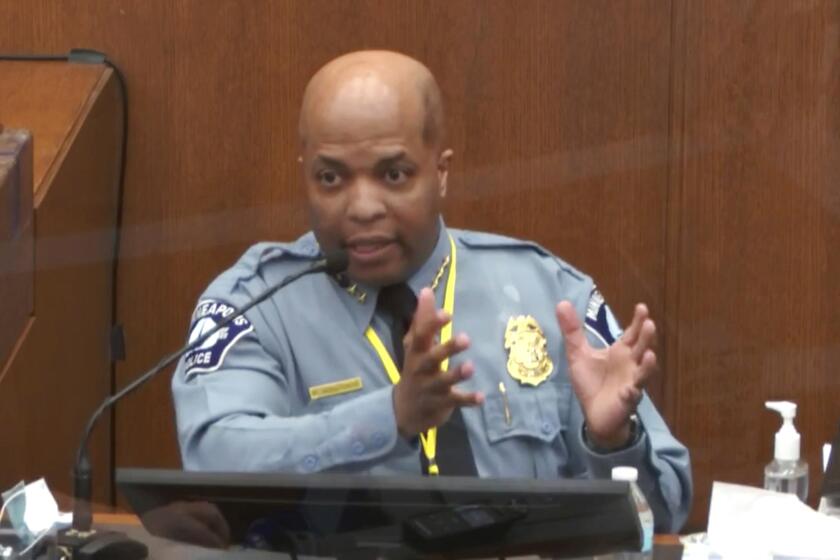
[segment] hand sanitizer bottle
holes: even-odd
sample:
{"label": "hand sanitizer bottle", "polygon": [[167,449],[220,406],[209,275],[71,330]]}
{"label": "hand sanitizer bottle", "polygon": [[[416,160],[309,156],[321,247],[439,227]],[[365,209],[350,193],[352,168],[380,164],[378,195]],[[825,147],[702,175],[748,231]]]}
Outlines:
{"label": "hand sanitizer bottle", "polygon": [[775,443],[774,460],[765,467],[764,488],[770,490],[796,494],[802,502],[806,502],[808,494],[808,464],[800,459],[800,436],[794,426],[793,421],[796,415],[797,404],[786,401],[769,401],[765,403],[767,408],[777,411],[782,416],[783,422],[781,429],[775,434]]}
{"label": "hand sanitizer bottle", "polygon": [[630,483],[632,495],[636,508],[642,530],[642,546],[640,552],[626,553],[615,557],[624,560],[648,560],[653,558],[653,551],[654,521],[653,513],[643,493],[637,484],[638,472],[636,468],[626,466],[612,467],[611,478],[614,480],[626,481]]}

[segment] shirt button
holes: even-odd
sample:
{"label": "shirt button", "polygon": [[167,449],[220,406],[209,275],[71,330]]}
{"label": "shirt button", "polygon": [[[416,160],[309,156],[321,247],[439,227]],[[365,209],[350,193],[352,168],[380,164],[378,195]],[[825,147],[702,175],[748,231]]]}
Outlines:
{"label": "shirt button", "polygon": [[553,429],[554,428],[552,424],[548,422],[544,422],[542,425],[542,432],[547,435],[551,433]]}
{"label": "shirt button", "polygon": [[314,455],[306,455],[303,460],[303,467],[305,471],[310,472],[314,471],[318,467],[319,461],[318,457]]}
{"label": "shirt button", "polygon": [[377,449],[383,447],[387,441],[387,437],[385,433],[381,432],[375,432],[371,439],[372,448]]}
{"label": "shirt button", "polygon": [[357,456],[361,455],[365,452],[365,448],[364,444],[360,441],[354,441],[351,447],[353,454]]}

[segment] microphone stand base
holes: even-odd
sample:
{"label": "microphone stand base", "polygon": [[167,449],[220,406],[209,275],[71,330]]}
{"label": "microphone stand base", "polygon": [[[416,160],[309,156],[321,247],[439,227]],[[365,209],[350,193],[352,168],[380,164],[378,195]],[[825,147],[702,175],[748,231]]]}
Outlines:
{"label": "microphone stand base", "polygon": [[148,558],[148,549],[146,545],[128,537],[123,533],[111,531],[79,531],[71,528],[59,532],[56,537],[55,546],[55,555],[51,558],[65,558],[71,560],[109,560],[113,559],[134,560],[142,560]]}

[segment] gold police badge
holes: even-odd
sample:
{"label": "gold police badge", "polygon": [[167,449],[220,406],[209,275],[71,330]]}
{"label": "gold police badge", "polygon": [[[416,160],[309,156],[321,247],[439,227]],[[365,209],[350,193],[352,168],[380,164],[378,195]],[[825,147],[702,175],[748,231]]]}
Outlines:
{"label": "gold police badge", "polygon": [[554,369],[554,365],[547,351],[547,342],[544,334],[537,322],[531,315],[511,317],[506,326],[504,345],[509,354],[507,364],[507,370],[512,377],[523,385],[537,386],[548,378]]}

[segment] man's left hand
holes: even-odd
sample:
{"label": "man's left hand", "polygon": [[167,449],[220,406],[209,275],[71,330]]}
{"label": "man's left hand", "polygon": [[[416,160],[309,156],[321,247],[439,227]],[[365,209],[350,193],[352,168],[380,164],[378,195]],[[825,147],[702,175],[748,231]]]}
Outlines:
{"label": "man's left hand", "polygon": [[616,449],[628,442],[631,434],[631,416],[642,398],[644,386],[656,368],[656,356],[652,348],[655,339],[656,329],[654,323],[648,316],[648,308],[643,304],[637,304],[631,325],[617,341],[607,348],[597,349],[592,347],[585,336],[581,322],[569,301],[562,301],[557,305],[556,314],[564,338],[570,378],[574,389],[583,411],[589,440],[600,449]]}

